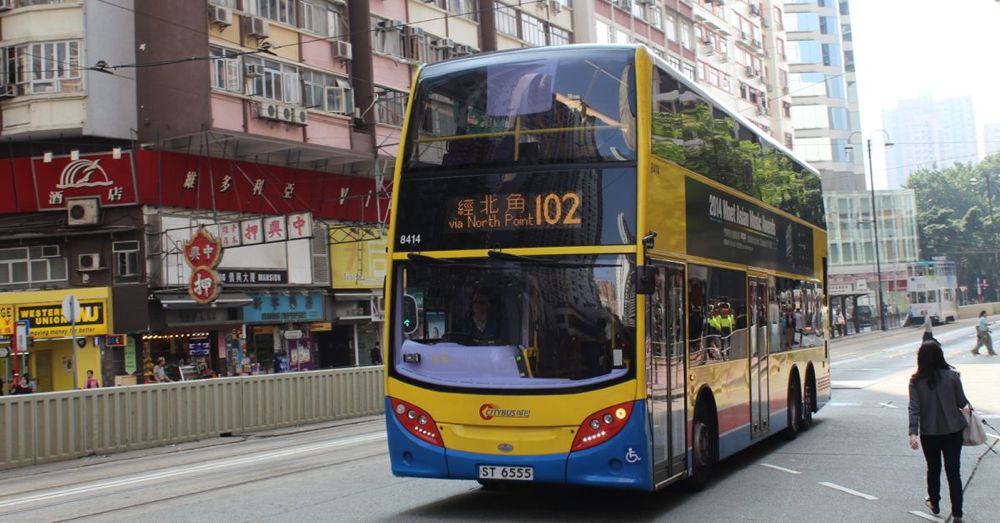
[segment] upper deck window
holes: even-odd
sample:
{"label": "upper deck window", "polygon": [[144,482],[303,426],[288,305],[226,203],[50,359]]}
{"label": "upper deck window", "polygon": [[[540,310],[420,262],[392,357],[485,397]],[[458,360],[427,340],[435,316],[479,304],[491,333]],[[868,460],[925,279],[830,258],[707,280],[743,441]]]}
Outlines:
{"label": "upper deck window", "polygon": [[411,135],[407,150],[408,170],[433,169],[440,167],[469,167],[634,161],[636,144],[634,54],[632,49],[553,50],[497,54],[428,67],[422,75],[416,94]]}

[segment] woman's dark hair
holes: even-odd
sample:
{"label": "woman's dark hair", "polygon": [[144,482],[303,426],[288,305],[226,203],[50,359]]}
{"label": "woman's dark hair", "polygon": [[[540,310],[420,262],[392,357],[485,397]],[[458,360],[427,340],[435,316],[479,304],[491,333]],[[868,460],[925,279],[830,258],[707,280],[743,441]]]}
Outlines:
{"label": "woman's dark hair", "polygon": [[940,370],[948,370],[954,368],[946,362],[940,343],[935,339],[924,340],[919,349],[917,357],[917,370],[911,378],[911,381],[922,379],[926,380],[929,388],[933,390],[937,384]]}
{"label": "woman's dark hair", "polygon": [[979,317],[983,317],[986,316],[986,311],[984,310],[982,310],[979,315]]}

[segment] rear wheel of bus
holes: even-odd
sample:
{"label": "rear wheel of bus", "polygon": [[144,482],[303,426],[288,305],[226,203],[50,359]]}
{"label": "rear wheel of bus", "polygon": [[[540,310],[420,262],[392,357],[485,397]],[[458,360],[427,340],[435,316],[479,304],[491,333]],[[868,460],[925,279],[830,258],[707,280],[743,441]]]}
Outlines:
{"label": "rear wheel of bus", "polygon": [[800,431],[800,426],[802,407],[802,401],[799,383],[797,378],[793,377],[789,384],[787,398],[787,426],[784,432],[785,439],[790,441],[796,439]]}
{"label": "rear wheel of bus", "polygon": [[690,489],[696,491],[704,489],[710,478],[718,458],[718,442],[717,419],[715,409],[708,405],[708,401],[701,401],[696,409],[694,422],[692,430],[692,448],[693,472],[687,483]]}

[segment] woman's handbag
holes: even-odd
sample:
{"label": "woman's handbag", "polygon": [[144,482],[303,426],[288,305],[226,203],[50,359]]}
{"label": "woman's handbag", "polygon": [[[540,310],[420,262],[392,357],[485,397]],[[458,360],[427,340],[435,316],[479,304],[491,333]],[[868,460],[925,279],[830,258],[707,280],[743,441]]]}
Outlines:
{"label": "woman's handbag", "polygon": [[963,446],[978,446],[984,444],[986,438],[985,431],[982,420],[978,413],[971,409],[961,409],[962,414],[968,424],[963,431]]}

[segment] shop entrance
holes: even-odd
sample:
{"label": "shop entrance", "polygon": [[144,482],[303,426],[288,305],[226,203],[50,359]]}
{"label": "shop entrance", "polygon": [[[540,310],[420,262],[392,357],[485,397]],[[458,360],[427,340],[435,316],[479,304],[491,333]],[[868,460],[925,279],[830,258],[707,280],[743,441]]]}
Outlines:
{"label": "shop entrance", "polygon": [[354,329],[352,325],[335,326],[332,331],[321,333],[323,335],[319,353],[320,363],[321,368],[325,368],[346,367],[354,365],[354,360],[353,333]]}

